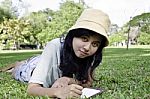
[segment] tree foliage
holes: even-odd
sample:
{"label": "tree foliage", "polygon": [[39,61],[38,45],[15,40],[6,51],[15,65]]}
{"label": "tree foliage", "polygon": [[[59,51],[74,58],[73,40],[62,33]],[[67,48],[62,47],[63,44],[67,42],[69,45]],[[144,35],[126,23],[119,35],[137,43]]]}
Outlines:
{"label": "tree foliage", "polygon": [[[28,16],[23,17],[19,19],[13,19],[5,18],[5,21],[0,24],[1,27],[0,28],[1,32],[0,37],[0,41],[1,43],[5,42],[5,46],[11,46],[14,44],[19,44],[23,43],[40,45],[42,47],[50,40],[52,39],[60,36],[70,28],[75,22],[83,10],[84,9],[83,5],[78,3],[74,3],[73,1],[69,1],[67,0],[67,1],[61,4],[60,5],[60,9],[56,11],[50,10],[52,9],[47,9],[36,12],[33,12]],[[5,33],[3,31],[4,29]]]}
{"label": "tree foliage", "polygon": [[0,7],[0,24],[3,20],[4,22],[4,18],[9,19],[14,18],[17,16],[15,14],[16,10],[14,6],[13,8],[12,1],[13,0],[5,0],[1,2]]}
{"label": "tree foliage", "polygon": [[130,21],[132,27],[133,26],[139,26],[141,31],[140,34],[140,36],[138,38],[138,43],[141,44],[145,44],[143,45],[150,44],[150,39],[149,41],[150,37],[150,13],[144,13],[135,17]]}
{"label": "tree foliage", "polygon": [[116,32],[118,33],[113,34],[109,37],[110,43],[110,45],[113,45],[115,43],[121,42],[125,40],[126,40],[126,39],[123,33],[121,32]]}
{"label": "tree foliage", "polygon": [[150,45],[150,34],[142,32],[141,33],[141,34],[138,39],[138,43],[142,45]]}
{"label": "tree foliage", "polygon": [[52,17],[52,21],[49,23],[47,28],[45,30],[44,28],[45,35],[47,35],[46,37],[47,41],[48,41],[54,38],[58,37],[68,30],[75,22],[77,18],[78,18],[81,13],[83,9],[83,6],[81,4],[75,3],[72,1],[66,1],[66,2],[61,4],[60,6],[60,10],[55,12],[55,13]]}
{"label": "tree foliage", "polygon": [[60,10],[56,11],[53,13],[50,14],[52,15],[48,15],[51,17],[51,20],[47,22],[47,24],[46,28],[43,28],[41,32],[42,33],[37,34],[37,38],[39,39],[40,43],[44,43],[44,44],[52,39],[53,39],[60,36],[65,32],[74,24],[76,20],[79,16],[81,13],[83,9],[83,6],[81,4],[75,3],[71,1],[67,1],[63,3],[60,6]]}
{"label": "tree foliage", "polygon": [[[1,44],[5,44],[5,48],[9,48],[10,46],[14,46],[18,47],[18,44],[25,41],[25,38],[24,38],[27,32],[28,33],[30,33],[26,31],[29,29],[26,28],[29,23],[23,20],[13,19],[5,19],[0,26],[1,30],[0,39]],[[31,34],[27,34],[29,35]]]}
{"label": "tree foliage", "polygon": [[9,9],[11,4],[10,0],[5,0],[7,1],[3,1],[0,5],[0,23],[5,20],[3,19],[6,18],[8,19],[12,17],[11,14],[10,9]]}

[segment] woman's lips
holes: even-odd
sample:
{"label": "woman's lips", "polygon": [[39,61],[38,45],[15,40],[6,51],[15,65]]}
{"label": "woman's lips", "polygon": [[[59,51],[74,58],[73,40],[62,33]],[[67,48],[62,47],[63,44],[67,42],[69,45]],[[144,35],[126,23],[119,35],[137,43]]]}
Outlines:
{"label": "woman's lips", "polygon": [[86,56],[89,54],[85,52],[84,52],[80,50],[78,51],[82,54],[80,55]]}

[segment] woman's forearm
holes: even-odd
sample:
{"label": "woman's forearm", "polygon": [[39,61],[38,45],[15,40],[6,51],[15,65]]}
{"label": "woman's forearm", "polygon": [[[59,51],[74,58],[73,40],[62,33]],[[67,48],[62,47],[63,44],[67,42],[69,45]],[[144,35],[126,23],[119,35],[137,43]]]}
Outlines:
{"label": "woman's forearm", "polygon": [[74,78],[66,77],[61,77],[61,82],[59,81],[61,84],[63,81],[67,82],[68,85],[75,84],[80,85],[84,87],[91,87],[92,85],[93,80],[92,82],[92,80],[85,82],[87,83],[82,83],[82,82]]}
{"label": "woman's forearm", "polygon": [[43,96],[56,97],[56,93],[57,89],[55,88],[46,88],[39,86],[41,85],[35,84],[29,84],[27,91],[27,92],[29,95],[38,96]]}
{"label": "woman's forearm", "polygon": [[53,98],[68,99],[75,98],[79,98],[82,93],[82,91],[83,87],[76,84],[73,84],[66,86],[58,88],[53,87],[49,88],[45,88],[41,86],[38,84],[31,84],[33,83],[29,84],[27,91],[27,92],[29,95],[38,96],[47,96]]}

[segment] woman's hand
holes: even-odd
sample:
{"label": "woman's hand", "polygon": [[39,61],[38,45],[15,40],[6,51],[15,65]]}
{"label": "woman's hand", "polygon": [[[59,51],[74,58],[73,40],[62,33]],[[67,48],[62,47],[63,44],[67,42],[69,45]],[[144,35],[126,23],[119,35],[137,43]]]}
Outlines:
{"label": "woman's hand", "polygon": [[75,84],[65,85],[67,86],[62,87],[54,88],[56,87],[52,88],[53,87],[49,88],[46,88],[41,86],[41,85],[34,83],[29,83],[28,87],[27,92],[29,95],[38,96],[48,96],[54,98],[52,97],[56,97],[62,99],[72,98],[76,99],[81,97],[79,96],[81,96],[83,87],[79,85]]}
{"label": "woman's hand", "polygon": [[76,99],[80,97],[81,96],[83,87],[79,85],[75,84],[68,85],[64,87],[56,88],[46,88],[41,86],[41,85],[34,83],[29,83],[28,87],[27,92],[29,95],[38,96],[48,96],[54,98],[66,99],[70,98],[68,99],[72,98],[70,99],[74,98]]}
{"label": "woman's hand", "polygon": [[75,84],[72,84],[64,87],[58,88],[58,90],[55,95],[57,98],[65,99],[70,98],[68,99],[73,98],[75,99],[80,98],[80,95],[81,97],[83,87],[79,85]]}
{"label": "woman's hand", "polygon": [[52,86],[52,88],[57,88],[64,87],[69,85],[70,79],[69,77],[60,77],[62,78],[57,79]]}

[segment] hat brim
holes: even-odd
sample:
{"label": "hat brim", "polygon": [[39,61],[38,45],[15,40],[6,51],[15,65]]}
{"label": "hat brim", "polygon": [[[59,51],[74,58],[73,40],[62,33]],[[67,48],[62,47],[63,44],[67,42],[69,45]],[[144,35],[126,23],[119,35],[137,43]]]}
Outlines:
{"label": "hat brim", "polygon": [[105,37],[106,38],[105,47],[109,45],[108,35],[107,34],[105,30],[101,25],[96,25],[98,24],[93,22],[87,21],[78,21],[75,25],[70,28],[69,31],[75,29],[83,28],[86,29],[91,30]]}

